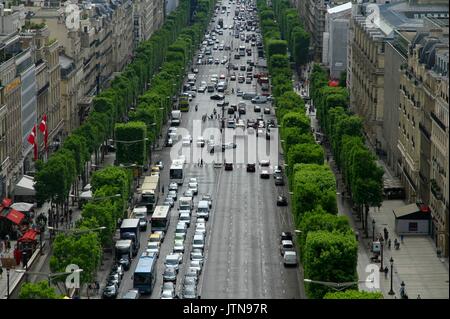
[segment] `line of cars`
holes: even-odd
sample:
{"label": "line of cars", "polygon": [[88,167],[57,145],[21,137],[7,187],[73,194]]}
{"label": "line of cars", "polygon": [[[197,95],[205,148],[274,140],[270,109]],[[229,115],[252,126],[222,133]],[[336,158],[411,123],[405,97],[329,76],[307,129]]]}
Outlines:
{"label": "line of cars", "polygon": [[[161,299],[171,299],[176,298],[191,299],[195,299],[199,298],[197,291],[198,280],[203,268],[203,253],[205,245],[206,235],[206,225],[212,205],[212,198],[210,194],[204,194],[198,202],[196,210],[196,218],[195,229],[189,259],[183,280],[182,290],[180,295],[176,294],[176,285],[178,274],[186,252],[186,238],[188,233],[188,229],[191,225],[194,211],[193,198],[198,195],[198,182],[196,178],[190,178],[188,181],[188,188],[179,199],[178,222],[175,229],[175,235],[172,252],[166,258],[164,263],[165,267],[163,274],[163,285],[161,291]],[[176,192],[174,182],[169,187],[171,191]]]}

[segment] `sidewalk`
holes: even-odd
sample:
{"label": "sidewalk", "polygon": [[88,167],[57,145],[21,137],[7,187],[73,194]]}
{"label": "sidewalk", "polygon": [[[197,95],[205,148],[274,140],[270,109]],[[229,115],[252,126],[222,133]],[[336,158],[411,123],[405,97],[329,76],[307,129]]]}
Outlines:
{"label": "sidewalk", "polygon": [[[35,272],[42,272],[46,273],[50,272],[48,263],[51,256],[51,248],[50,235],[47,228],[44,237],[44,241],[45,245],[41,256],[36,256],[36,260],[34,262],[29,268],[30,271]],[[20,280],[24,274],[14,271],[17,270],[23,270],[24,268],[21,262],[15,269],[11,269],[9,278],[10,284],[10,293]],[[7,273],[5,268],[1,279],[0,280],[0,299],[6,298],[7,292]],[[71,207],[72,200],[69,200],[69,208],[73,210],[72,217],[73,226],[81,217],[81,211],[78,207],[78,203]],[[40,208],[35,209],[35,217],[42,213],[48,218],[48,211],[51,207],[49,202],[45,202]],[[113,165],[115,157],[115,153],[107,153],[101,166]],[[30,282],[35,282],[45,280],[47,277],[33,275],[29,275],[28,280]],[[11,241],[11,249],[8,254],[4,254],[4,257],[9,257],[13,258],[13,253],[16,241]],[[59,223],[58,227],[61,229],[69,229],[68,225]],[[40,244],[38,244],[36,251],[39,251]],[[40,239],[38,238],[38,243]]]}
{"label": "sidewalk", "polygon": [[[360,281],[366,281],[371,271],[367,266],[372,265],[380,269],[380,263],[372,263],[370,259],[372,255],[368,247],[372,240],[372,220],[375,220],[375,237],[386,228],[392,241],[392,249],[385,248],[383,252],[383,267],[387,266],[390,273],[390,257],[394,259],[393,268],[394,272],[393,281],[393,290],[396,295],[389,295],[391,273],[386,279],[384,273],[380,273],[380,289],[386,299],[400,298],[400,284],[404,281],[406,292],[411,299],[417,298],[418,294],[422,299],[449,299],[449,267],[448,258],[438,258],[436,254],[436,248],[430,236],[405,236],[399,250],[394,249],[393,241],[396,237],[400,242],[400,236],[395,233],[395,220],[393,209],[408,204],[401,200],[385,200],[380,208],[370,208],[368,220],[369,228],[368,232],[369,238],[364,238],[364,232],[361,227],[361,223],[355,213],[352,212],[351,205],[349,198],[342,198],[343,185],[340,172],[338,172],[330,149],[324,145],[328,162],[336,177],[337,193],[338,214],[348,216],[352,229],[359,234],[359,244],[357,270]],[[311,125],[316,132],[320,129],[314,112],[308,115],[311,119]],[[384,168],[386,179],[392,175],[382,160],[378,160],[378,164]],[[376,290],[363,284],[358,285],[361,290],[371,291]],[[297,76],[296,74],[294,85],[296,88]]]}

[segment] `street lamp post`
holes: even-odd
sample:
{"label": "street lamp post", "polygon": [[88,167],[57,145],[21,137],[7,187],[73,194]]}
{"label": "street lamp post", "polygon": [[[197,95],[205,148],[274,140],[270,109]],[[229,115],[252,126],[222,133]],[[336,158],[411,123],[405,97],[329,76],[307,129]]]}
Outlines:
{"label": "street lamp post", "polygon": [[372,240],[375,241],[375,221],[373,218],[372,223],[372,231],[373,229],[372,236]]}
{"label": "street lamp post", "polygon": [[384,272],[383,263],[383,255],[384,245],[384,241],[380,241],[381,257],[380,272]]}
{"label": "street lamp post", "polygon": [[395,292],[393,290],[393,265],[394,261],[392,257],[390,259],[391,270],[390,285],[390,290],[388,294],[391,295],[395,295]]}

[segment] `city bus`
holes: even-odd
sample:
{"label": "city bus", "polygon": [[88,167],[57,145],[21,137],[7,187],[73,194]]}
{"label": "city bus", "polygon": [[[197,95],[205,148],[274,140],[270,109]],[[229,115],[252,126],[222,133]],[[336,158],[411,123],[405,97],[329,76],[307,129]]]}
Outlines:
{"label": "city bus", "polygon": [[182,112],[188,112],[189,110],[189,96],[187,95],[180,95],[179,98],[179,110]]}
{"label": "city bus", "polygon": [[151,213],[158,200],[159,194],[159,175],[152,175],[150,176],[145,176],[143,184],[141,185],[140,204],[147,206],[147,213]]}
{"label": "city bus", "polygon": [[183,179],[184,179],[183,175],[184,165],[184,159],[177,159],[172,162],[169,173],[171,182],[175,182],[180,185],[183,184]]}
{"label": "city bus", "polygon": [[170,206],[156,206],[152,216],[151,219],[151,231],[162,231],[166,232],[170,223]]}
{"label": "city bus", "polygon": [[133,277],[133,288],[137,289],[142,294],[151,294],[155,285],[157,275],[156,258],[157,260],[155,253],[148,254],[143,252],[143,255],[139,258],[138,263],[135,269]]}

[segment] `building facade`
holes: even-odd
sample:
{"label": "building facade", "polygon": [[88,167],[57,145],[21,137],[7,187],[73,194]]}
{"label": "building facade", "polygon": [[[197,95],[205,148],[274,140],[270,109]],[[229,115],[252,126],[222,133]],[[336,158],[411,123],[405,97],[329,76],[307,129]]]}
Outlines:
{"label": "building facade", "polygon": [[448,254],[448,241],[445,237],[446,228],[448,228],[448,194],[443,192],[448,188],[448,180],[446,176],[448,168],[448,50],[448,20],[445,28],[434,27],[418,32],[410,46],[406,64],[402,68],[402,73],[400,79],[400,107],[398,148],[400,153],[399,165],[401,169],[401,177],[404,182],[408,201],[422,202],[432,207],[432,217],[433,225],[431,233],[439,249]]}
{"label": "building facade", "polygon": [[330,78],[339,79],[340,75],[347,70],[347,39],[349,22],[351,15],[351,9],[352,5],[349,1],[348,3],[336,6],[332,8],[328,8],[325,18],[325,31],[323,35],[323,42],[322,63],[328,67],[330,71]]}

